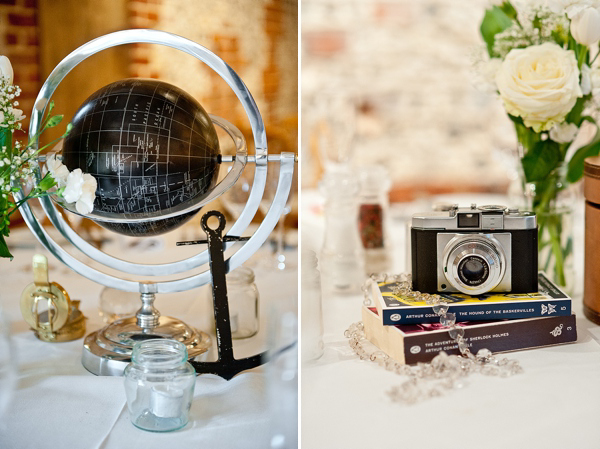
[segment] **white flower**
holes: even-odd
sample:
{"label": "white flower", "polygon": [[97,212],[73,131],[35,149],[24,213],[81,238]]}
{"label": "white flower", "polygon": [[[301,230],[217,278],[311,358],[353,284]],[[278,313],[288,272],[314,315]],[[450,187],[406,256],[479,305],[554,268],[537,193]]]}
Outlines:
{"label": "white flower", "polygon": [[88,214],[92,212],[94,205],[95,196],[95,192],[97,187],[97,182],[95,178],[90,174],[83,174],[83,181],[82,192],[80,197],[76,203],[76,207],[77,211],[81,214]]}
{"label": "white flower", "polygon": [[582,95],[586,95],[590,93],[592,89],[592,78],[591,74],[592,72],[590,68],[587,64],[583,64],[581,71],[581,85]]}
{"label": "white flower", "polygon": [[574,52],[566,50],[556,44],[548,42],[540,45],[536,45],[521,49],[512,49],[503,62],[496,76],[496,83],[507,112],[512,115],[521,117],[525,125],[533,128],[535,132],[547,130],[553,127],[555,123],[560,123],[574,106],[578,98],[583,95],[579,83],[579,72]]}
{"label": "white flower", "polygon": [[570,30],[573,37],[578,43],[586,46],[590,46],[600,40],[600,12],[598,9],[591,7],[587,7],[574,16],[571,20]]}
{"label": "white flower", "polygon": [[5,56],[0,56],[0,76],[7,78],[9,82],[9,84],[13,84],[14,74],[13,69],[9,59]]}
{"label": "white flower", "polygon": [[569,19],[572,19],[578,14],[584,10],[589,7],[597,8],[600,7],[600,0],[547,0],[546,5],[552,12],[560,14],[566,13]]}
{"label": "white flower", "polygon": [[25,117],[22,110],[10,107],[9,110],[9,114],[11,114],[14,116],[14,120],[17,121],[23,120]]}
{"label": "white flower", "polygon": [[67,167],[60,161],[56,159],[55,154],[52,154],[47,157],[46,166],[48,170],[57,183],[59,188],[67,186],[67,179],[69,175],[69,171]]}
{"label": "white flower", "polygon": [[97,181],[92,175],[83,173],[78,167],[68,175],[65,189],[63,193],[63,197],[67,203],[74,203],[78,212],[82,214],[89,214],[93,209],[93,205],[95,197],[95,193],[97,186]]}
{"label": "white flower", "polygon": [[82,170],[78,168],[69,173],[67,178],[66,185],[65,189],[63,193],[63,198],[69,203],[73,203],[77,201],[81,197],[83,184],[84,182]]}
{"label": "white flower", "polygon": [[549,137],[554,141],[558,143],[567,143],[572,141],[576,136],[578,132],[578,128],[575,124],[564,122],[560,124],[556,124],[549,132]]}

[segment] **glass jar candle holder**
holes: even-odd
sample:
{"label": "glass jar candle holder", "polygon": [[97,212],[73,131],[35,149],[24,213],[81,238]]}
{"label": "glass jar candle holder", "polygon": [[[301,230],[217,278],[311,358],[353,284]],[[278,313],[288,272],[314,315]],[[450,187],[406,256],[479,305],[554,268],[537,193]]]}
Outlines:
{"label": "glass jar candle holder", "polygon": [[126,368],[124,372],[127,402],[131,420],[135,426],[144,430],[159,432],[173,431],[183,427],[187,424],[194,391],[196,372],[188,361],[187,347],[182,343],[174,340],[158,339],[152,339],[136,343],[133,348],[132,361]]}
{"label": "glass jar candle holder", "polygon": [[259,331],[259,295],[258,290],[254,282],[255,279],[254,272],[249,268],[241,266],[227,275],[228,302],[229,307],[232,338],[237,339],[242,339],[254,336]]}

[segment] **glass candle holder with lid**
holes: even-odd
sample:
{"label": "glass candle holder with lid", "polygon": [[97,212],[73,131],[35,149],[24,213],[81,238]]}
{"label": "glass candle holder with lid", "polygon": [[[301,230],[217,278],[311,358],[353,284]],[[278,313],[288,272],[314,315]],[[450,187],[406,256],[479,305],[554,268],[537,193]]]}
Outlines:
{"label": "glass candle holder with lid", "polygon": [[160,339],[152,339],[139,342],[134,345],[132,355],[132,361],[126,368],[124,372],[127,401],[131,420],[134,425],[144,430],[159,432],[173,431],[183,427],[187,424],[194,391],[196,372],[188,361],[187,347],[182,343],[174,340]]}

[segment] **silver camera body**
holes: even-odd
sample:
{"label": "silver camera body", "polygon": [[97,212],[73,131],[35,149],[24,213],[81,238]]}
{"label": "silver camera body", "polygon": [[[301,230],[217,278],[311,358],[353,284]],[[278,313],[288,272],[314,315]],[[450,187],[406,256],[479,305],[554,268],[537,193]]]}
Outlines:
{"label": "silver camera body", "polygon": [[478,207],[473,203],[470,208],[459,208],[456,204],[446,211],[415,214],[412,219],[411,235],[413,283],[413,289],[424,292],[458,292],[470,295],[479,295],[490,292],[530,292],[537,291],[537,223],[535,214],[507,208],[503,206],[491,205]]}

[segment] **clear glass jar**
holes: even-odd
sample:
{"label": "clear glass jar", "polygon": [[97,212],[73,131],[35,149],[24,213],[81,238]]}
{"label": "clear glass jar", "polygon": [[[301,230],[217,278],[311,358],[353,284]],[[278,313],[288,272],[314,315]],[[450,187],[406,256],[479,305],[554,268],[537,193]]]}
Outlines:
{"label": "clear glass jar", "polygon": [[132,355],[132,362],[126,367],[124,372],[127,401],[131,420],[134,425],[144,430],[159,432],[173,431],[183,427],[187,424],[194,391],[196,372],[188,361],[187,347],[182,343],[174,340],[160,339],[153,339],[139,342],[134,345]]}
{"label": "clear glass jar", "polygon": [[227,283],[228,299],[232,337],[235,339],[242,339],[254,336],[259,331],[259,295],[258,290],[254,282],[255,279],[254,272],[249,268],[242,266],[226,275]]}

